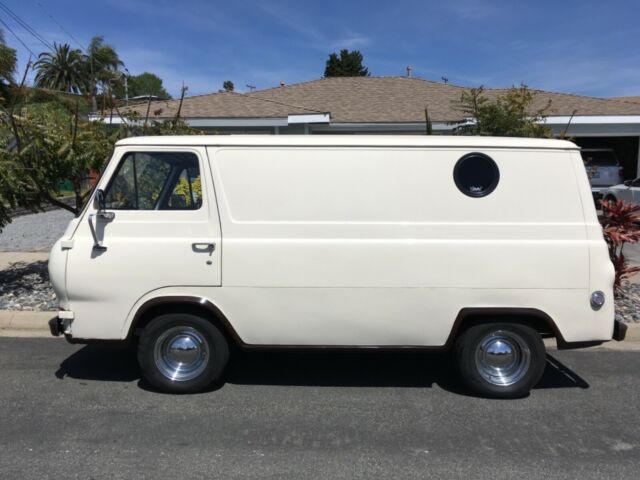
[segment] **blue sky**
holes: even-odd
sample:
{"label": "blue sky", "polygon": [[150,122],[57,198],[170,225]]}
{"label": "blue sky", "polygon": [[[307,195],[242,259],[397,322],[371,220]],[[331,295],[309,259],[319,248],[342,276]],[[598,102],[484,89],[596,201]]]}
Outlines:
{"label": "blue sky", "polygon": [[[640,95],[640,1],[555,1],[539,0],[534,2],[477,0],[431,1],[324,1],[286,0],[259,1],[247,0],[216,1],[114,0],[0,0],[49,41],[75,43],[52,19],[50,15],[85,46],[93,35],[102,35],[115,46],[132,74],[150,71],[160,75],[171,95],[177,95],[183,80],[188,87],[190,95],[217,91],[225,79],[233,80],[238,91],[246,91],[247,83],[262,88],[320,78],[328,54],[341,48],[360,49],[372,75],[403,75],[407,65],[412,65],[414,75],[438,81],[445,75],[451,83],[469,86],[481,85],[503,87],[523,82],[534,88],[597,96]],[[0,10],[0,16],[36,54],[45,48]],[[20,66],[24,68],[29,54],[8,31],[4,31],[7,43],[18,50]]]}

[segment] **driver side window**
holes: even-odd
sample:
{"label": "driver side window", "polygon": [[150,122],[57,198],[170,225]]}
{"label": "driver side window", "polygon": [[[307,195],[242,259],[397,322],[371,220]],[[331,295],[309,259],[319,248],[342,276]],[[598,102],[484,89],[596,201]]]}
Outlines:
{"label": "driver side window", "polygon": [[197,156],[189,152],[131,152],[124,156],[105,193],[105,208],[115,210],[194,210],[199,209],[202,203],[202,192],[199,165]]}

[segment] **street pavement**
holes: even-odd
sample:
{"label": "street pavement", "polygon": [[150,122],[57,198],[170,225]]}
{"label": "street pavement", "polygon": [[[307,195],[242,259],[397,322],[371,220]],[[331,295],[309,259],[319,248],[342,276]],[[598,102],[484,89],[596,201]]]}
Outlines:
{"label": "street pavement", "polygon": [[509,401],[487,400],[467,395],[455,379],[447,356],[421,353],[235,353],[227,384],[199,395],[166,395],[151,391],[140,379],[133,351],[100,347],[73,346],[59,339],[0,338],[1,387],[0,392],[0,479],[61,478],[272,478],[276,479],[427,478],[504,479],[521,478],[640,479],[640,352],[603,350],[551,351],[542,383],[527,398]]}

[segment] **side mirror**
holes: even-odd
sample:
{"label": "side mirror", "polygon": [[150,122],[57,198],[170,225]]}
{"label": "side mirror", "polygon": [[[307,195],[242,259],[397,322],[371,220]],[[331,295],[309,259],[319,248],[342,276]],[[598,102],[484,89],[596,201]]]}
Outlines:
{"label": "side mirror", "polygon": [[94,219],[102,219],[107,222],[113,220],[115,216],[114,212],[107,212],[106,209],[105,192],[101,189],[97,189],[94,195],[94,207],[96,210],[95,214],[92,213],[88,215],[88,221],[90,229],[94,242],[93,249],[102,252],[107,250],[107,247],[102,244],[101,240],[99,240],[95,225],[94,224]]}
{"label": "side mirror", "polygon": [[101,189],[97,189],[95,193],[94,200],[94,206],[95,208],[98,212],[106,210],[105,194],[103,190]]}
{"label": "side mirror", "polygon": [[631,187],[633,182],[631,181],[633,180],[626,180],[622,183],[626,186],[629,187]]}
{"label": "side mirror", "polygon": [[95,193],[94,200],[94,206],[97,211],[97,216],[104,219],[108,220],[112,220],[115,216],[114,212],[106,212],[106,203],[105,194],[102,189],[98,189]]}

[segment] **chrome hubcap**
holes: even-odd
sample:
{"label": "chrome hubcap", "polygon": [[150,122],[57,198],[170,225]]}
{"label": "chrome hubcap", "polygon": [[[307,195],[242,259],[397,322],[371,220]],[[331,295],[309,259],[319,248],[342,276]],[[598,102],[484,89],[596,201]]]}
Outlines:
{"label": "chrome hubcap", "polygon": [[157,368],[164,376],[174,381],[187,381],[195,378],[203,372],[209,362],[209,348],[207,342],[198,331],[190,327],[174,327],[163,333],[157,340],[154,349],[154,357]]}
{"label": "chrome hubcap", "polygon": [[484,380],[496,386],[508,386],[514,384],[524,377],[529,368],[531,360],[531,352],[525,341],[518,335],[512,332],[502,331],[497,331],[491,333],[482,339],[477,348],[475,358],[478,371]]}

